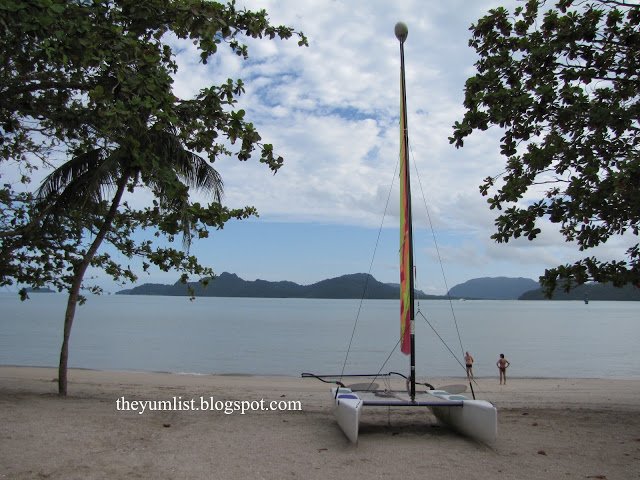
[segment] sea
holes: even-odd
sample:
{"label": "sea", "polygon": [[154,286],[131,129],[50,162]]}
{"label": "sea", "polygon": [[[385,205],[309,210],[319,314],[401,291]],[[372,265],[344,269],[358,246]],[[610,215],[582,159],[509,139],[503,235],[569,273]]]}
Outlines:
{"label": "sea", "polygon": [[[107,295],[89,297],[86,304],[78,307],[70,339],[69,367],[103,370],[168,372],[194,374],[233,374],[298,376],[303,372],[319,374],[398,372],[408,374],[410,359],[399,351],[399,302],[394,300],[365,300],[230,298],[198,298],[192,301],[183,297]],[[416,371],[419,378],[464,377],[463,354],[468,350],[475,358],[474,372],[477,377],[497,376],[496,360],[502,352],[510,362],[509,374],[514,377],[640,379],[640,302],[574,301],[551,301],[421,300],[417,305],[416,326]],[[66,295],[45,293],[31,294],[31,300],[21,302],[16,294],[2,292],[0,296],[0,365],[38,366],[57,367],[61,343]]]}

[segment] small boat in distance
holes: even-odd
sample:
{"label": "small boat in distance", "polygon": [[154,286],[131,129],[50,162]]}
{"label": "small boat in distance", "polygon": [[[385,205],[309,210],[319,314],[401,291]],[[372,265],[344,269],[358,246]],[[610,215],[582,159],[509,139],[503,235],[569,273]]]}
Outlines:
{"label": "small boat in distance", "polygon": [[[400,218],[401,242],[400,249],[401,311],[401,351],[410,356],[410,373],[408,377],[394,371],[385,374],[331,375],[301,374],[305,378],[313,378],[336,385],[331,389],[334,405],[334,412],[337,422],[349,440],[354,443],[358,441],[361,414],[364,407],[392,407],[429,408],[441,422],[468,436],[488,444],[494,443],[497,436],[497,411],[494,405],[487,401],[470,399],[460,394],[466,387],[454,386],[437,389],[427,383],[416,383],[415,364],[415,326],[413,249],[410,180],[408,157],[408,140],[404,60],[404,43],[408,34],[407,26],[400,22],[395,25],[395,34],[400,43],[401,68],[400,161]],[[397,391],[391,388],[379,389],[375,379],[383,379],[391,385],[389,379],[396,376],[405,379],[406,389]],[[370,383],[363,383],[347,386],[342,383],[345,377],[371,377]],[[419,392],[416,385],[427,388]]]}

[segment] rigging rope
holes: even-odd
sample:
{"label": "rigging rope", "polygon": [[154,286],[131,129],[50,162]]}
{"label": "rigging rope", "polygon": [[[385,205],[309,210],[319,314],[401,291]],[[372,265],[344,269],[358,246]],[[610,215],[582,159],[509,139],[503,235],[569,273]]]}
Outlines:
{"label": "rigging rope", "polygon": [[[401,339],[399,336],[398,342],[397,340],[396,344],[389,354],[387,358],[382,365],[376,374],[373,378],[367,389],[368,390],[369,390],[383,369],[384,368],[391,357],[396,350],[399,344],[400,344]],[[389,386],[390,388],[390,384],[389,382]]]}
{"label": "rigging rope", "polygon": [[456,360],[459,365],[466,371],[466,367],[462,364],[458,357],[451,349],[446,342],[431,323],[421,311],[416,312],[422,317],[447,349],[452,355]]}
{"label": "rigging rope", "polygon": [[341,372],[340,379],[342,380],[355,333],[360,315],[367,290],[370,277],[378,247],[384,222],[389,204],[400,160],[398,159],[391,182],[381,223],[379,228],[377,237],[368,272],[359,305],[354,324],[348,346]]}
{"label": "rigging rope", "polygon": [[[456,361],[466,373],[466,366],[461,363],[459,359],[444,340],[439,334],[435,328],[429,321],[423,313],[418,309],[418,314],[423,317],[423,318],[429,326],[438,337],[447,349],[455,359]],[[467,374],[467,376],[472,394],[473,399],[475,400],[475,392],[473,388],[473,383],[477,384],[475,378],[470,378]]]}
{"label": "rigging rope", "polygon": [[[463,346],[457,319],[450,294],[447,280],[440,251],[427,202],[425,193],[422,184],[421,179],[413,151],[412,146],[409,145],[410,152],[424,204],[428,220],[442,275],[443,280],[446,290],[446,295],[450,308],[456,330],[461,351],[461,356],[465,355],[465,350]],[[472,383],[476,380],[471,378],[466,371],[466,367],[462,365],[458,357],[452,351],[421,311],[417,311],[425,320],[447,348],[452,354],[456,360],[464,369],[468,379],[473,398],[475,399],[475,394]]]}
{"label": "rigging rope", "polygon": [[433,225],[421,180],[411,145],[410,146],[410,150],[420,189],[433,239],[442,275],[446,290],[446,297],[447,297],[454,322],[461,350],[461,355],[464,356],[464,348],[462,343],[461,336],[451,297],[449,294],[449,289],[447,280],[443,265],[443,263]]}

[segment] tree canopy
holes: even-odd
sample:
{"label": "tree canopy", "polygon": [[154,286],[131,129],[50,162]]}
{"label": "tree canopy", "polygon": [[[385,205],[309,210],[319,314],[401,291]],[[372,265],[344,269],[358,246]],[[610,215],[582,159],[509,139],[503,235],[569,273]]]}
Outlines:
{"label": "tree canopy", "polygon": [[[60,289],[68,285],[68,269],[87,248],[88,237],[97,231],[95,223],[109,207],[96,199],[82,213],[67,210],[64,218],[41,225],[52,206],[35,203],[29,180],[34,169],[49,168],[62,161],[101,151],[103,158],[113,158],[113,152],[126,152],[137,173],[128,183],[129,190],[162,173],[162,191],[157,190],[158,182],[146,186],[166,200],[142,209],[126,208],[118,212],[115,228],[106,237],[126,255],[140,255],[162,269],[179,266],[192,273],[204,273],[195,259],[177,250],[151,246],[150,241],[132,245],[131,232],[147,227],[172,239],[178,232],[186,235],[187,244],[191,237],[205,237],[211,228],[221,228],[229,218],[244,218],[257,212],[251,207],[230,209],[215,201],[206,206],[191,202],[181,213],[171,209],[173,199],[186,199],[185,187],[164,165],[165,158],[150,146],[161,132],[170,132],[177,146],[213,162],[223,157],[234,157],[242,161],[255,157],[275,173],[283,162],[270,144],[261,143],[260,135],[241,109],[234,107],[245,86],[239,78],[205,87],[191,98],[177,98],[172,79],[178,68],[176,50],[182,41],[194,43],[201,62],[206,64],[221,47],[227,46],[236,54],[247,59],[249,52],[243,38],[288,39],[297,35],[300,45],[306,45],[306,38],[291,27],[271,25],[266,11],[237,10],[234,1],[227,4],[197,0],[5,0],[0,8],[0,176],[9,164],[23,173],[21,187],[6,184],[0,188],[0,285],[19,284],[38,286],[51,282]],[[120,280],[135,278],[135,272],[100,255],[92,262]],[[115,190],[115,183],[102,188]],[[191,216],[186,223],[185,211]]]}
{"label": "tree canopy", "polygon": [[[557,225],[565,240],[575,242],[581,251],[596,247],[616,235],[636,242],[640,226],[640,5],[636,1],[596,0],[560,0],[552,6],[541,0],[529,0],[512,13],[501,7],[492,10],[471,27],[472,37],[468,44],[478,53],[477,73],[466,81],[464,104],[466,111],[462,120],[455,123],[450,142],[462,148],[465,138],[477,130],[486,130],[492,126],[500,127],[504,133],[500,141],[500,153],[507,159],[504,172],[485,179],[480,189],[492,209],[502,210],[495,222],[497,230],[491,237],[499,243],[523,236],[533,241],[540,233],[546,220]],[[613,283],[618,286],[630,283],[640,287],[640,248],[637,242],[618,259],[604,260],[589,256],[575,263],[548,269],[540,279],[549,295],[561,281],[566,290],[590,280]]]}

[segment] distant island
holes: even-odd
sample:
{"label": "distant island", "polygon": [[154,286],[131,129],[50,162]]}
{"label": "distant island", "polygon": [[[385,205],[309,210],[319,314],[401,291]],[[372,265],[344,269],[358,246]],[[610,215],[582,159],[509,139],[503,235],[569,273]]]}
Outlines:
{"label": "distant island", "polygon": [[[225,272],[209,281],[208,285],[204,286],[199,282],[191,282],[185,285],[179,281],[172,285],[158,284],[145,284],[115,293],[121,295],[151,295],[182,296],[189,295],[189,286],[193,289],[196,296],[207,297],[242,297],[265,298],[297,298],[354,299],[364,298],[369,299],[394,299],[399,298],[399,285],[382,283],[377,280],[371,275],[362,273],[345,275],[325,280],[309,285],[302,285],[289,281],[272,282],[263,280],[247,281],[232,273]],[[428,295],[421,291],[416,291],[416,298],[423,299],[441,299],[447,297],[434,295]]]}
{"label": "distant island", "polygon": [[55,291],[47,287],[38,287],[34,288],[28,287],[23,290],[27,293],[55,293]]}
{"label": "distant island", "polygon": [[[474,299],[509,300],[517,299],[522,300],[547,300],[539,283],[531,279],[525,278],[495,277],[487,277],[469,280],[450,289],[449,296],[459,298]],[[615,287],[610,284],[589,283],[574,288],[568,293],[559,288],[555,291],[551,300],[564,301],[568,300],[599,301],[640,301],[640,289],[630,285],[623,287]]]}
{"label": "distant island", "polygon": [[[247,281],[232,273],[224,272],[210,281],[206,287],[199,282],[164,284],[148,283],[115,293],[119,295],[143,295],[188,296],[190,286],[197,297],[242,297],[265,298],[372,299],[399,299],[399,284],[383,283],[368,274],[361,273],[345,275],[325,280],[308,285],[302,285],[289,281],[272,282],[263,280]],[[421,291],[416,291],[416,298],[422,299],[509,300],[546,300],[537,281],[528,278],[502,277],[484,277],[470,280],[457,285],[450,289],[447,295],[428,295]],[[551,300],[610,300],[614,301],[629,300],[640,300],[640,289],[632,286],[617,288],[610,285],[586,284],[567,294],[561,291],[556,292]]]}
{"label": "distant island", "polygon": [[[309,285],[302,285],[289,281],[272,282],[263,280],[247,281],[232,273],[225,272],[209,281],[208,285],[204,286],[199,282],[184,284],[179,281],[171,285],[165,284],[144,284],[130,289],[116,292],[120,295],[151,295],[182,296],[189,295],[189,288],[193,289],[194,295],[204,297],[234,297],[279,298],[374,299],[399,299],[399,284],[378,282],[372,275],[361,273],[345,275],[325,280]],[[525,292],[539,287],[538,283],[530,279],[500,277],[475,279],[453,287],[447,295],[430,295],[418,290],[415,297],[419,299],[445,299],[449,298],[480,299],[494,299],[515,300]]]}
{"label": "distant island", "polygon": [[450,289],[448,293],[450,297],[470,299],[510,300],[517,299],[526,292],[540,288],[539,283],[531,279],[527,278],[497,277],[486,277],[473,279],[457,285]]}
{"label": "distant island", "polygon": [[[623,287],[616,287],[611,284],[588,283],[574,288],[568,293],[558,289],[554,292],[552,300],[582,300],[589,301],[593,300],[598,301],[640,301],[640,289],[632,285],[627,285]],[[545,300],[542,290],[538,289],[529,291],[519,297],[520,300]]]}

